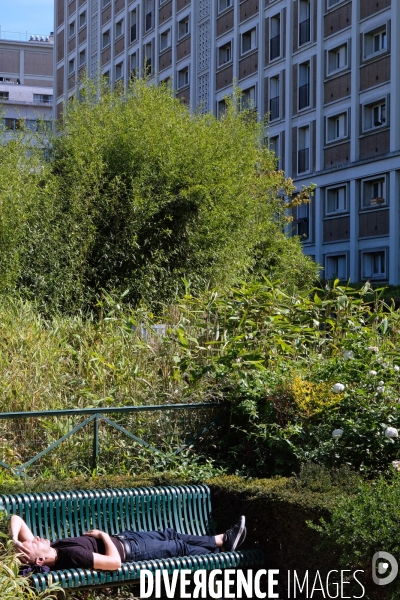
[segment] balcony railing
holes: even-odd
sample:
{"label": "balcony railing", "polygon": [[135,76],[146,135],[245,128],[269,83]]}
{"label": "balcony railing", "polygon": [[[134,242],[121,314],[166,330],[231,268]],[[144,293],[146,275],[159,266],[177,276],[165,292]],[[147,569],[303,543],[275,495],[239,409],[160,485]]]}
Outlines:
{"label": "balcony railing", "polygon": [[309,85],[308,83],[301,86],[299,86],[299,110],[307,107],[310,105],[309,90]]}
{"label": "balcony railing", "polygon": [[299,45],[305,44],[306,43],[310,41],[310,19],[306,19],[299,24]]}
{"label": "balcony railing", "polygon": [[269,119],[272,120],[279,118],[279,96],[275,97],[270,99],[269,113],[270,111]]}
{"label": "balcony railing", "polygon": [[270,41],[270,58],[271,60],[276,58],[280,56],[280,33],[276,36],[271,38]]}
{"label": "balcony railing", "polygon": [[309,171],[309,148],[305,148],[298,151],[298,173],[306,172]]}

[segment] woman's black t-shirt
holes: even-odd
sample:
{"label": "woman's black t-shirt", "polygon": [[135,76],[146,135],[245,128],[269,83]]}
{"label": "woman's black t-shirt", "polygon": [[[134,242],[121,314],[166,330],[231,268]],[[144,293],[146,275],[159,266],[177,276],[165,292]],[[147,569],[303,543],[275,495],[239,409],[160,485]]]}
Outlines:
{"label": "woman's black t-shirt", "polygon": [[[57,560],[52,570],[58,570],[74,568],[82,568],[93,569],[93,553],[105,555],[105,546],[103,540],[88,536],[81,536],[69,538],[61,539],[51,543],[51,546],[57,550]],[[123,561],[123,551],[119,540],[112,537],[111,538],[121,557],[121,561]]]}

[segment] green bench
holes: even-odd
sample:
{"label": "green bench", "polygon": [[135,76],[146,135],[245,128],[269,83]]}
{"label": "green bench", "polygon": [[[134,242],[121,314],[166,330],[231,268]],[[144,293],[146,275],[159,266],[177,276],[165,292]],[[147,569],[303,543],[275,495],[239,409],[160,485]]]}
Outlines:
{"label": "green bench", "polygon": [[[34,534],[51,540],[82,535],[85,531],[96,528],[113,535],[128,529],[139,531],[159,530],[170,527],[182,533],[201,535],[213,533],[210,489],[204,485],[122,489],[87,490],[9,495],[0,495],[0,510],[6,510],[9,515],[18,514],[25,520]],[[38,592],[44,591],[53,583],[65,589],[72,588],[83,589],[125,584],[139,579],[141,569],[147,569],[153,572],[164,568],[170,573],[178,569],[199,570],[247,568],[263,564],[265,555],[259,550],[245,550],[196,556],[125,563],[117,571],[107,571],[80,569],[56,570],[46,574],[32,574],[33,585]]]}

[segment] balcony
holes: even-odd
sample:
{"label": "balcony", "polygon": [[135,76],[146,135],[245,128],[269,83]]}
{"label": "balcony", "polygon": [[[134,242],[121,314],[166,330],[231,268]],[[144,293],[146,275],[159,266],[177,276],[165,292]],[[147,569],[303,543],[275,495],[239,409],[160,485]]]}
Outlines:
{"label": "balcony", "polygon": [[270,41],[270,60],[272,60],[279,57],[280,55],[280,33],[276,36],[271,38]]}
{"label": "balcony", "polygon": [[279,119],[279,103],[280,97],[278,96],[270,99],[269,108],[269,112],[270,112],[269,116],[269,120]]}
{"label": "balcony", "polygon": [[309,107],[310,103],[309,92],[309,85],[308,83],[301,86],[299,86],[299,110],[303,109],[304,108]]}
{"label": "balcony", "polygon": [[310,19],[306,19],[299,24],[299,45],[302,45],[308,42],[310,42]]}

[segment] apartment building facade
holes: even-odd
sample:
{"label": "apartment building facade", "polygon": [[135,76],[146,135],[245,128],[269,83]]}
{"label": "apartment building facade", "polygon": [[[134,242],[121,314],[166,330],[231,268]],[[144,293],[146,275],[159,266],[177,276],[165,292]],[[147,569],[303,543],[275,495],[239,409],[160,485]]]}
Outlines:
{"label": "apartment building facade", "polygon": [[33,36],[27,41],[0,39],[0,99],[3,123],[10,132],[20,128],[22,123],[34,130],[45,122],[51,123],[53,115],[53,36]]}
{"label": "apartment building facade", "polygon": [[279,167],[292,177],[299,188],[312,182],[318,185],[311,205],[299,207],[294,216],[294,231],[302,237],[305,252],[323,266],[325,276],[355,281],[368,280],[400,284],[399,259],[400,128],[399,110],[400,62],[400,3],[389,0],[57,0],[55,14],[55,63],[56,117],[61,114],[63,101],[76,92],[77,79],[84,68],[93,78],[100,71],[108,77],[111,85],[121,79],[126,86],[131,76],[145,71],[159,80],[170,80],[177,96],[192,107],[221,114],[225,105],[224,96],[231,94],[235,80],[243,91],[245,102],[256,107],[261,119],[267,116],[266,138],[279,159]]}

